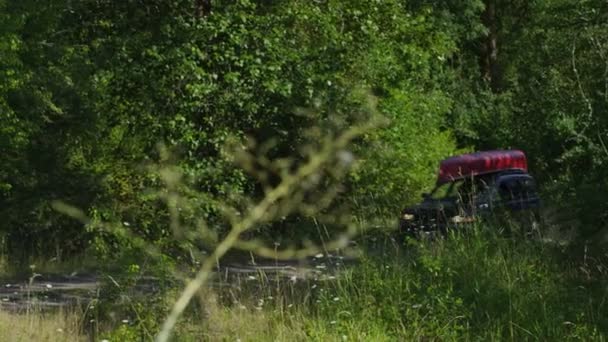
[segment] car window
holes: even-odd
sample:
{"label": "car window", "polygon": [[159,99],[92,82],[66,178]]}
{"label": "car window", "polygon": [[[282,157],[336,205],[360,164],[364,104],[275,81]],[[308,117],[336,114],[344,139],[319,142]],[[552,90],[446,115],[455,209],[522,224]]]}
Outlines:
{"label": "car window", "polygon": [[516,200],[526,200],[536,196],[536,185],[533,179],[526,177],[514,177],[503,180],[500,184],[499,191],[500,195],[503,200],[511,201]]}
{"label": "car window", "polygon": [[457,198],[464,200],[471,200],[477,194],[488,189],[487,181],[481,178],[468,178],[463,180],[459,180],[441,185],[434,190],[430,195],[434,199]]}

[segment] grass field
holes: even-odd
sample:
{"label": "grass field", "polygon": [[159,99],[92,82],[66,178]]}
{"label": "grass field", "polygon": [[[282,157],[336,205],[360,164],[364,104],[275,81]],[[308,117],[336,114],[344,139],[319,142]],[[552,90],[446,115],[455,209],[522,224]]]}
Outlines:
{"label": "grass field", "polygon": [[[605,262],[546,242],[502,236],[478,230],[468,234],[431,242],[412,242],[397,249],[389,243],[377,247],[373,256],[364,257],[358,265],[343,269],[334,280],[286,280],[281,283],[269,282],[254,282],[201,291],[197,304],[193,303],[174,332],[174,341],[312,341],[487,340],[605,340],[608,333],[608,284]],[[83,318],[76,314],[40,314],[18,315],[0,313],[0,341],[37,341],[77,340],[85,338],[79,327]],[[165,316],[166,307],[159,309],[157,298],[149,298],[154,304],[147,304],[145,300],[124,310],[137,318],[127,324],[104,324],[97,338],[112,341],[135,341],[151,339]],[[164,302],[170,305],[174,290]]]}

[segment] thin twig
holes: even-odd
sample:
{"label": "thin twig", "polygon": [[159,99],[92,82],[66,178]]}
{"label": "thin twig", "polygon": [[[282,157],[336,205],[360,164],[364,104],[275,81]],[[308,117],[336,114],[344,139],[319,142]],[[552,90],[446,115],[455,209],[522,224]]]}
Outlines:
{"label": "thin twig", "polygon": [[[206,283],[210,276],[215,262],[225,255],[229,250],[239,244],[239,238],[242,233],[250,229],[261,221],[267,219],[267,213],[283,198],[288,196],[301,186],[302,182],[322,168],[324,164],[331,160],[335,153],[345,147],[355,138],[376,127],[378,123],[370,122],[369,124],[349,129],[341,135],[333,142],[326,143],[315,155],[311,155],[310,160],[298,169],[294,174],[288,175],[255,206],[250,210],[243,219],[235,223],[226,237],[221,241],[212,254],[206,259],[194,278],[188,283],[173,307],[156,338],[158,342],[168,341],[171,333],[179,318],[198,290]],[[258,251],[264,253],[264,249]]]}

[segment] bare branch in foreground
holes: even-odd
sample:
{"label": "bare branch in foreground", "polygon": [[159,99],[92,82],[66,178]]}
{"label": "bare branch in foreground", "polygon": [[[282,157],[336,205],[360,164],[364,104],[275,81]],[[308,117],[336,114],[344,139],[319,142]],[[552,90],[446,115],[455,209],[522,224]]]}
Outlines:
{"label": "bare branch in foreground", "polygon": [[[255,252],[261,255],[270,255],[269,250],[260,246],[256,247],[238,239],[242,233],[252,228],[261,222],[269,220],[268,214],[273,211],[278,213],[285,214],[284,210],[275,210],[275,206],[280,205],[280,201],[288,198],[303,186],[309,178],[325,167],[331,167],[330,163],[346,148],[351,141],[377,127],[380,123],[373,121],[364,125],[351,127],[332,141],[324,142],[315,153],[311,153],[308,161],[292,173],[285,175],[277,186],[267,191],[265,197],[258,203],[247,211],[239,221],[231,221],[232,226],[230,231],[227,235],[217,246],[211,255],[205,260],[194,278],[188,283],[173,307],[155,341],[163,342],[168,341],[171,333],[179,318],[199,289],[206,284],[217,261],[232,248],[241,248]],[[317,253],[319,249],[313,248],[305,248],[300,250],[279,252],[279,256],[287,257],[294,256],[303,257]],[[335,247],[344,247],[348,242],[348,237],[353,233],[352,231],[328,245]],[[273,257],[277,254],[273,249]],[[288,208],[295,208],[291,204]]]}

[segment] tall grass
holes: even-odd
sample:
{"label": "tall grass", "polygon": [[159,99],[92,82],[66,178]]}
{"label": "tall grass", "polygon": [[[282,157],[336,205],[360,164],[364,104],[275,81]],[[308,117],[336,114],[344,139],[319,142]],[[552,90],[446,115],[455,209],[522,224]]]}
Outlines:
{"label": "tall grass", "polygon": [[68,342],[77,341],[87,341],[86,335],[82,334],[81,329],[82,322],[81,316],[74,313],[58,312],[50,313],[46,313],[39,311],[26,314],[18,314],[0,311],[0,341],[13,342],[48,341]]}
{"label": "tall grass", "polygon": [[185,315],[175,332],[176,340],[302,341],[306,340],[327,341],[460,340],[549,340],[605,340],[608,332],[608,283],[604,264],[597,260],[576,260],[557,247],[535,240],[512,237],[507,238],[495,233],[495,229],[478,228],[469,232],[434,241],[410,241],[397,248],[389,241],[372,246],[374,251],[353,267],[343,268],[334,279],[326,277],[304,280],[283,280],[281,286],[272,281],[251,282],[219,290],[206,289],[201,298],[202,315]]}
{"label": "tall grass", "polygon": [[[605,274],[598,274],[596,279],[588,279],[586,270],[559,251],[535,241],[503,237],[488,231],[475,230],[466,235],[453,236],[445,240],[411,243],[399,256],[393,251],[364,261],[361,265],[340,278],[315,312],[328,320],[332,317],[336,320],[334,326],[348,336],[354,330],[369,329],[373,331],[383,331],[392,338],[425,339],[528,340],[560,340],[574,338],[603,338],[608,328],[608,309],[606,305]],[[331,303],[330,296],[336,296],[340,300]]]}
{"label": "tall grass", "polygon": [[[479,227],[467,232],[432,241],[401,241],[397,244],[389,238],[376,237],[375,242],[361,242],[368,251],[357,265],[341,267],[336,274],[306,278],[270,279],[261,273],[254,278],[205,288],[197,294],[198,302],[192,303],[175,328],[173,341],[365,341],[424,340],[548,340],[605,340],[608,333],[608,281],[605,262],[583,255],[579,258],[558,246],[537,240],[501,236],[494,227]],[[86,337],[82,330],[83,315],[33,311],[25,316],[0,312],[0,341],[79,341]],[[98,332],[97,338],[112,341],[137,341],[150,338],[150,334],[143,335],[138,323],[112,325],[99,323],[108,330]],[[141,319],[156,320],[158,328],[167,310],[141,310]]]}

